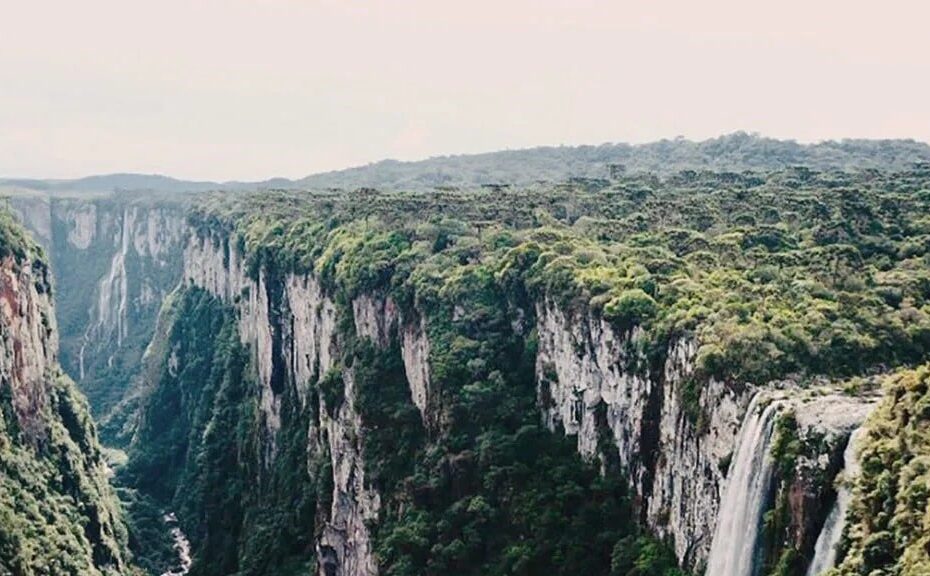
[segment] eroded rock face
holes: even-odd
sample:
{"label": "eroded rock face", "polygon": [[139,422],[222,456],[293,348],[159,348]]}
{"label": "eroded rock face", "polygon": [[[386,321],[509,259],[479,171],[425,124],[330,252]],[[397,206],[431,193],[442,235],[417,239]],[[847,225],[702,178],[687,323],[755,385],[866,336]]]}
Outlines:
{"label": "eroded rock face", "polygon": [[[536,365],[540,404],[547,427],[577,437],[578,451],[586,457],[600,456],[599,438],[608,437],[638,499],[643,520],[657,535],[671,543],[680,561],[687,566],[701,566],[709,554],[729,467],[750,402],[756,393],[768,393],[768,388],[736,387],[714,380],[702,384],[694,405],[685,401],[689,379],[694,375],[697,346],[687,338],[669,343],[662,367],[650,366],[642,348],[642,334],[637,328],[621,333],[604,320],[585,312],[565,313],[550,301],[537,305],[539,352]],[[799,549],[810,549],[824,519],[821,503],[837,470],[836,455],[853,429],[861,423],[870,408],[870,401],[834,393],[814,393],[799,389],[773,391],[796,414],[801,433],[824,438],[823,451],[813,463],[801,459],[791,508],[797,525],[793,531]]]}
{"label": "eroded rock face", "polygon": [[[337,323],[339,311],[336,304],[313,275],[289,273],[272,280],[261,270],[256,278],[249,275],[241,254],[227,239],[190,234],[184,257],[184,281],[206,290],[237,308],[240,339],[251,348],[258,378],[266,464],[274,460],[281,423],[281,385],[294,386],[301,404],[318,397],[307,448],[310,455],[328,454],[332,464],[333,499],[317,544],[320,574],[369,576],[378,573],[368,526],[379,517],[380,495],[366,484],[363,464],[364,428],[357,410],[354,377],[351,370],[343,370],[344,399],[339,406],[327,406],[325,397],[308,394],[311,388],[340,364],[342,352]],[[356,335],[384,348],[398,338],[413,399],[425,420],[430,418],[429,344],[423,319],[405,320],[392,299],[374,294],[361,294],[351,302]]]}
{"label": "eroded rock face", "polygon": [[359,337],[369,339],[378,346],[383,348],[389,345],[395,327],[398,320],[398,310],[392,298],[380,298],[370,295],[363,294],[354,299],[352,303],[356,332]]}
{"label": "eroded rock face", "polygon": [[[577,438],[579,452],[591,458],[598,453],[599,426],[606,425],[622,467],[638,497],[645,522],[660,536],[669,538],[680,560],[690,563],[707,557],[724,480],[722,465],[731,454],[749,398],[745,392],[738,393],[713,380],[702,390],[699,403],[706,422],[700,430],[688,417],[681,401],[681,387],[694,370],[695,345],[685,340],[671,344],[661,375],[651,374],[640,345],[642,336],[638,328],[620,335],[604,320],[585,314],[567,315],[549,301],[537,306],[539,351],[536,368],[544,419],[551,430],[561,429]],[[606,419],[599,425],[597,415],[600,404]]]}
{"label": "eroded rock face", "polygon": [[752,394],[751,390],[737,390],[713,379],[702,386],[698,402],[698,415],[689,414],[682,399],[685,382],[693,375],[696,346],[691,340],[680,340],[670,345],[664,367],[664,381],[657,456],[651,496],[648,502],[648,522],[658,535],[671,539],[680,561],[688,565],[696,565],[704,560],[709,551],[730,461],[736,448],[736,443]]}
{"label": "eroded rock face", "polygon": [[180,280],[185,229],[183,207],[172,204],[150,204],[115,198],[62,198],[37,196],[12,198],[11,202],[23,222],[46,248],[56,277],[56,303],[61,331],[61,364],[86,394],[98,419],[105,421],[137,372],[143,352],[151,338],[162,301]]}
{"label": "eroded rock face", "polygon": [[48,287],[48,281],[44,269],[34,270],[32,261],[18,263],[10,256],[0,259],[0,381],[0,385],[9,388],[13,408],[19,428],[27,441],[34,445],[45,437],[47,423],[43,416],[48,404],[48,384],[52,367],[57,360],[57,338]]}
{"label": "eroded rock face", "polygon": [[831,390],[815,392],[795,392],[792,401],[792,412],[797,421],[798,428],[797,435],[807,449],[798,459],[789,485],[782,488],[787,493],[790,518],[787,537],[797,550],[813,550],[821,530],[829,514],[829,506],[835,498],[834,479],[853,463],[845,461],[849,440],[875,406],[877,399],[848,396]]}
{"label": "eroded rock face", "polygon": [[[295,386],[300,403],[310,401],[309,389],[335,367],[341,353],[337,335],[337,306],[311,275],[288,274],[282,279],[270,280],[262,271],[256,280],[248,275],[241,256],[228,241],[191,235],[185,254],[185,280],[208,291],[237,308],[240,339],[251,348],[259,381],[266,464],[274,460],[281,419],[282,385]],[[331,459],[333,492],[331,509],[325,518],[318,544],[319,574],[372,576],[378,573],[368,524],[378,518],[381,497],[366,484],[363,464],[364,432],[360,416],[355,408],[355,388],[353,374],[347,369],[343,372],[344,399],[339,406],[327,406],[325,398],[320,397],[314,411],[319,416],[311,426],[307,451],[312,455],[327,453]],[[386,345],[395,317],[393,303],[370,296],[353,301],[358,335]]]}
{"label": "eroded rock face", "polygon": [[425,424],[429,429],[439,407],[434,406],[436,394],[431,385],[429,360],[430,346],[426,331],[425,321],[421,318],[414,321],[403,323],[401,330],[401,348],[407,380],[410,387],[412,400],[418,409]]}
{"label": "eroded rock face", "polygon": [[95,204],[89,203],[80,205],[65,214],[65,219],[67,230],[67,242],[77,249],[83,250],[88,249],[96,237],[97,227],[97,209]]}
{"label": "eroded rock face", "polygon": [[[351,369],[343,372],[345,388],[345,399],[332,417],[324,409],[320,421],[320,429],[325,432],[323,439],[327,441],[333,469],[333,491],[331,512],[318,543],[318,555],[322,558],[330,558],[329,562],[321,563],[320,573],[326,576],[376,576],[378,570],[367,523],[377,521],[380,504],[380,495],[373,489],[366,485],[362,454],[364,442],[364,435],[360,417],[355,407],[355,380]],[[323,407],[333,409],[325,406],[325,401],[320,400]]]}
{"label": "eroded rock face", "polygon": [[25,257],[6,256],[0,259],[0,458],[3,462],[3,497],[0,507],[6,541],[0,566],[15,573],[41,568],[93,575],[126,573],[125,551],[120,536],[124,529],[107,480],[107,471],[92,423],[71,381],[63,375],[58,364],[58,340],[47,264],[36,256],[38,249],[33,246]]}

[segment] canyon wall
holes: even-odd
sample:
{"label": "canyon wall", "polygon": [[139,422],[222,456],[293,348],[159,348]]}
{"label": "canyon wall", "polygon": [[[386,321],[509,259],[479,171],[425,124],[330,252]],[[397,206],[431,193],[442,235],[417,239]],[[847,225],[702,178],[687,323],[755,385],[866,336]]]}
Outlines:
{"label": "canyon wall", "polygon": [[[759,537],[764,513],[776,507],[775,494],[780,490],[791,494],[791,523],[778,547],[790,547],[807,556],[799,564],[813,557],[814,545],[829,509],[825,504],[835,497],[831,483],[843,465],[842,453],[852,432],[862,424],[876,399],[846,395],[832,387],[805,391],[789,382],[734,386],[711,379],[693,393],[697,345],[686,339],[670,342],[659,366],[650,366],[638,328],[622,332],[601,318],[585,312],[565,313],[550,300],[537,305],[539,344],[537,371],[543,415],[549,428],[576,437],[579,452],[590,457],[604,456],[603,434],[607,434],[640,504],[642,519],[656,534],[670,541],[683,566],[702,567],[709,557],[740,441],[757,444],[748,453],[760,458],[745,475],[758,492],[753,501],[749,485],[731,488],[729,507],[749,505],[737,519],[737,530],[719,535],[718,547],[749,549],[749,554],[764,554],[764,544]],[[762,461],[770,457],[775,418],[789,413],[798,424],[797,436],[812,439],[808,452],[791,464],[790,478],[777,478],[771,462],[763,468]],[[776,403],[765,437],[741,439],[742,435],[754,432],[743,428],[771,403]],[[728,574],[759,574],[759,559],[739,565],[707,567]]]}
{"label": "canyon wall", "polygon": [[[344,366],[339,318],[352,317],[355,336],[384,349],[397,343],[411,397],[426,430],[440,430],[447,416],[432,374],[426,310],[401,311],[391,299],[377,294],[358,294],[345,304],[337,301],[313,275],[277,272],[249,265],[233,237],[198,233],[186,227],[180,206],[137,206],[73,200],[32,199],[14,204],[24,220],[50,249],[55,272],[66,282],[57,298],[65,306],[63,340],[65,364],[81,381],[104,418],[108,438],[124,443],[135,428],[134,418],[145,399],[131,382],[138,377],[142,353],[154,333],[156,311],[175,284],[202,289],[235,310],[238,340],[248,350],[256,388],[259,460],[262,470],[273,469],[281,451],[283,413],[293,409],[309,415],[306,434],[307,477],[326,489],[313,538],[317,569],[322,575],[377,574],[378,562],[371,531],[381,516],[382,495],[365,477],[366,426],[357,408],[353,368]],[[636,328],[621,330],[590,311],[567,311],[551,300],[541,299],[530,316],[538,341],[536,372],[540,417],[549,429],[574,437],[578,452],[588,459],[615,460],[635,494],[637,514],[653,533],[670,544],[682,565],[700,569],[710,554],[730,469],[750,406],[763,387],[737,386],[710,379],[695,388],[696,343],[686,337],[670,342],[658,361],[646,354],[642,333]],[[810,555],[833,498],[832,479],[841,469],[846,437],[861,423],[869,403],[837,394],[789,390],[791,412],[810,415],[815,405],[822,419],[799,417],[802,435],[823,438],[818,453],[796,462],[797,473],[786,479],[774,476],[762,480],[768,487],[763,505],[770,510],[779,491],[792,492],[790,524],[778,549],[788,546]],[[335,399],[319,392],[335,378],[342,393]],[[527,333],[532,326],[514,327],[516,332]],[[752,541],[753,549],[773,545]],[[135,390],[126,404],[125,390]],[[325,482],[313,476],[326,473]]]}
{"label": "canyon wall", "polygon": [[[185,252],[184,282],[203,289],[236,308],[240,340],[251,349],[257,381],[261,417],[264,466],[270,466],[276,457],[284,387],[293,387],[301,404],[315,402],[307,449],[311,461],[320,455],[328,455],[332,494],[322,498],[332,505],[319,516],[324,520],[316,546],[320,575],[372,575],[378,572],[369,527],[378,517],[381,496],[367,484],[364,463],[365,431],[357,408],[353,369],[340,367],[343,352],[337,325],[338,306],[312,275],[287,274],[282,278],[270,278],[263,269],[256,279],[248,275],[243,257],[227,238],[191,235]],[[384,348],[397,336],[399,316],[393,302],[365,294],[352,301],[355,335]],[[417,360],[426,361],[420,324],[403,327],[401,344],[411,383],[416,381],[415,398],[422,398],[424,409],[428,386],[428,368]],[[310,391],[335,373],[341,393],[339,400],[327,399],[324,394],[312,395]]]}
{"label": "canyon wall", "polygon": [[11,198],[11,206],[48,252],[57,288],[55,301],[60,330],[62,366],[88,397],[95,417],[101,421],[103,437],[110,443],[124,444],[128,435],[125,418],[131,410],[116,409],[133,379],[137,377],[142,355],[152,336],[158,312],[166,295],[179,282],[183,249],[184,213],[180,201],[113,197],[70,198],[34,195]]}
{"label": "canyon wall", "polygon": [[126,535],[115,499],[108,484],[108,472],[86,404],[58,364],[58,340],[51,297],[52,290],[47,263],[37,248],[5,213],[0,215],[0,354],[0,517],[0,572],[14,574],[123,574],[127,568]]}
{"label": "canyon wall", "polygon": [[[617,458],[636,496],[641,519],[657,535],[670,543],[683,566],[700,567],[708,560],[729,472],[752,400],[769,387],[733,386],[712,379],[701,386],[695,398],[687,399],[695,372],[696,344],[685,338],[670,343],[660,365],[650,365],[637,328],[622,332],[604,320],[587,312],[566,313],[550,300],[536,304],[536,327],[539,343],[536,367],[541,414],[548,428],[576,437],[578,451],[587,458]],[[252,348],[258,374],[266,460],[273,460],[280,426],[281,381],[293,382],[303,402],[314,384],[339,365],[338,306],[313,276],[288,274],[278,288],[270,286],[265,271],[250,279],[242,256],[228,239],[191,236],[185,254],[185,282],[201,287],[237,307],[241,340]],[[308,451],[329,453],[333,474],[332,506],[317,546],[322,571],[327,574],[375,574],[376,566],[369,529],[379,515],[379,494],[364,482],[364,425],[355,409],[352,369],[340,372],[345,399],[334,412],[321,396]],[[865,418],[870,402],[827,390],[816,393],[784,385],[784,412],[798,413],[803,435],[822,439],[814,454],[795,463],[798,470],[783,489],[793,492],[793,521],[781,544],[810,555],[833,498],[832,479],[842,466],[842,453],[849,435]],[[411,398],[428,427],[444,418],[430,380],[430,344],[421,312],[406,322],[391,300],[363,294],[350,302],[357,335],[385,347],[394,333],[398,336]],[[756,517],[775,506],[774,494],[782,488],[769,467],[766,477],[756,480],[765,486]],[[748,547],[762,549],[765,544],[754,536]]]}

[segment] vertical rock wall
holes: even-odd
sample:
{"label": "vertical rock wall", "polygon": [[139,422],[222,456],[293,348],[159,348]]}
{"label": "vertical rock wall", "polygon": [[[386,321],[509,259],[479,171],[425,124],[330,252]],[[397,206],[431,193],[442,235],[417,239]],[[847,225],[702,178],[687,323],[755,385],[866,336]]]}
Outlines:
{"label": "vertical rock wall", "polygon": [[[586,312],[566,313],[550,301],[537,305],[539,348],[536,368],[541,410],[548,427],[576,437],[579,453],[592,458],[600,453],[599,439],[605,426],[622,467],[637,497],[644,522],[659,536],[670,542],[682,564],[698,568],[708,559],[728,472],[748,406],[757,389],[750,386],[737,387],[714,380],[702,383],[695,399],[687,402],[689,380],[694,374],[697,349],[693,341],[682,339],[669,343],[662,366],[651,366],[643,350],[643,335],[637,328],[622,333],[602,319]],[[798,550],[811,548],[826,514],[812,502],[828,496],[831,474],[837,474],[829,462],[854,428],[866,417],[871,401],[832,393],[818,394],[794,388],[779,394],[791,399],[786,405],[796,411],[800,428],[824,439],[820,462],[801,461],[794,487],[796,526],[792,528]],[[770,506],[768,498],[761,505]]]}
{"label": "vertical rock wall", "polygon": [[57,358],[57,339],[49,294],[48,281],[43,270],[33,270],[33,264],[28,261],[17,263],[11,255],[0,260],[0,378],[3,386],[9,389],[10,399],[18,426],[27,441],[34,445],[43,440],[47,433],[44,413],[48,407],[50,373]]}
{"label": "vertical rock wall", "polygon": [[57,286],[55,298],[61,337],[61,362],[66,372],[73,377],[88,397],[95,415],[104,422],[103,431],[108,440],[118,443],[120,422],[108,429],[106,422],[137,374],[144,349],[151,339],[159,310],[165,297],[177,284],[180,278],[185,227],[182,204],[169,202],[159,203],[108,198],[66,198],[32,196],[12,198],[11,204],[22,220],[48,252]]}
{"label": "vertical rock wall", "polygon": [[[252,350],[259,381],[266,463],[275,458],[277,436],[280,430],[281,393],[279,379],[286,385],[294,386],[301,403],[310,400],[309,389],[337,365],[341,354],[337,325],[337,306],[313,276],[288,274],[283,278],[270,279],[263,270],[256,280],[249,277],[241,256],[229,240],[192,235],[185,252],[184,280],[209,291],[223,300],[237,304],[240,337]],[[313,407],[317,417],[311,426],[308,450],[311,454],[328,453],[331,461],[333,494],[331,508],[326,514],[318,544],[320,574],[372,576],[378,573],[368,525],[379,516],[380,496],[366,484],[363,462],[364,430],[355,403],[356,395],[352,370],[343,370],[344,399],[339,406],[327,406],[325,398],[320,397],[318,406]],[[352,303],[357,334],[381,345],[387,345],[396,319],[396,309],[390,301],[363,296]]]}
{"label": "vertical rock wall", "polygon": [[[658,375],[650,370],[641,347],[642,333],[637,329],[620,334],[604,320],[585,314],[566,314],[549,301],[537,306],[539,351],[536,368],[543,414],[549,428],[577,437],[579,453],[592,458],[598,451],[599,426],[607,425],[621,465],[640,500],[640,509],[647,524],[660,536],[670,539],[680,560],[688,564],[707,557],[724,480],[724,465],[733,448],[748,401],[748,394],[735,392],[714,381],[703,388],[699,401],[706,423],[701,429],[687,417],[681,401],[681,388],[694,369],[695,344],[684,340],[671,344],[665,364]],[[605,408],[606,422],[598,423],[598,405]]]}

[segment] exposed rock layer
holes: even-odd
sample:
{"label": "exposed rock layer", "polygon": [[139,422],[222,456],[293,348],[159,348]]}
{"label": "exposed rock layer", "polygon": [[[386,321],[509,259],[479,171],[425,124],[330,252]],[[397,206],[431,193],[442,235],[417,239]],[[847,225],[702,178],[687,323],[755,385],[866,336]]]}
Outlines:
{"label": "exposed rock layer", "polygon": [[[694,405],[686,400],[695,370],[696,345],[683,338],[669,343],[661,366],[651,366],[644,350],[643,334],[637,329],[621,333],[601,318],[585,312],[566,313],[550,301],[537,305],[539,350],[536,368],[540,391],[540,403],[548,427],[576,436],[579,452],[591,458],[605,449],[597,443],[605,425],[622,466],[639,500],[644,522],[659,536],[670,540],[680,561],[687,566],[700,567],[708,557],[728,478],[727,474],[751,400],[760,390],[750,386],[736,387],[712,379],[702,385]],[[798,549],[811,549],[827,512],[815,504],[828,497],[833,475],[837,474],[836,458],[849,434],[866,418],[871,402],[838,394],[815,395],[798,389],[777,392],[785,408],[795,411],[802,432],[825,436],[825,450],[818,462],[800,461],[794,492],[795,537]],[[773,481],[768,476],[761,480],[766,486]],[[771,506],[771,500],[763,499],[761,506]]]}
{"label": "exposed rock layer", "polygon": [[[62,365],[88,396],[95,414],[106,421],[137,373],[143,351],[151,339],[159,309],[167,293],[175,287],[180,277],[185,226],[182,205],[178,203],[150,204],[144,202],[105,197],[84,199],[31,196],[12,198],[12,205],[24,223],[44,246],[49,254],[57,285],[56,305],[61,329]],[[120,443],[122,420],[113,423],[105,422],[104,433],[108,440]]]}

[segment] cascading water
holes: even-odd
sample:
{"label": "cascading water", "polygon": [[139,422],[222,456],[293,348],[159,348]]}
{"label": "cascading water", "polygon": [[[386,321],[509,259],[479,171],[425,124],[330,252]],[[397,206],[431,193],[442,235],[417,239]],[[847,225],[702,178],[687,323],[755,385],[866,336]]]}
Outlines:
{"label": "cascading water", "polygon": [[845,523],[846,516],[852,497],[851,491],[852,485],[860,470],[856,449],[859,436],[862,429],[858,428],[851,434],[844,452],[844,467],[842,481],[838,484],[837,499],[828,516],[815,545],[815,555],[807,571],[807,576],[818,576],[835,565],[837,554],[836,548],[840,541]]}
{"label": "cascading water", "polygon": [[729,473],[705,573],[709,576],[753,576],[757,564],[758,550],[757,541],[771,484],[773,463],[769,448],[776,418],[785,404],[777,399],[763,406],[763,400],[758,393],[752,400],[740,430],[738,446]]}

